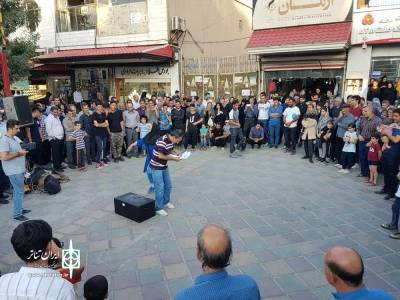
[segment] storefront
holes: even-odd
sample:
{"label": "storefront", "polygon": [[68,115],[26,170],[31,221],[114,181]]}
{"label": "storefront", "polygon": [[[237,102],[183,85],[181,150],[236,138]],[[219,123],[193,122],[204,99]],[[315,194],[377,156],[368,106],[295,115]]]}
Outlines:
{"label": "storefront", "polygon": [[83,95],[83,100],[89,100],[89,92],[93,86],[102,94],[104,99],[108,99],[111,94],[112,80],[110,77],[110,68],[84,68],[80,69],[75,69],[75,84],[76,88],[80,88]]}
{"label": "storefront", "polygon": [[248,53],[260,56],[262,86],[261,90],[266,91],[270,94],[278,92],[281,96],[286,96],[294,89],[299,91],[305,86],[309,92],[315,92],[315,88],[320,88],[323,94],[332,89],[336,95],[343,96],[347,53],[350,44],[351,32],[352,0],[340,1],[319,1],[312,4],[292,5],[283,0],[277,1],[273,4],[266,0],[256,0],[253,9],[253,27],[254,31],[247,46]]}
{"label": "storefront", "polygon": [[359,86],[357,90],[349,88],[346,92],[348,94],[356,93],[365,97],[367,96],[368,87],[371,79],[380,80],[385,74],[390,82],[394,82],[395,78],[400,76],[400,5],[391,7],[387,6],[368,8],[364,8],[354,13],[354,17],[352,35],[352,47],[349,52],[348,65],[346,76],[349,82],[358,80]]}
{"label": "storefront", "polygon": [[134,67],[136,66],[118,67],[115,68],[115,78],[116,96],[119,102],[125,102],[134,91],[140,95],[145,92],[148,96],[155,95],[163,97],[166,96],[170,96],[174,94],[175,89],[179,89],[179,75],[178,64],[174,66],[165,65],[155,66]]}

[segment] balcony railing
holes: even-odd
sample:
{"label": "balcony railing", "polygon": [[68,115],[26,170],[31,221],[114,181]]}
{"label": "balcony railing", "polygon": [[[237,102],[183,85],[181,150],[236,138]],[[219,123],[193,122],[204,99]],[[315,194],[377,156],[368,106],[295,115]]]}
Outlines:
{"label": "balcony railing", "polygon": [[68,8],[58,9],[56,13],[57,28],[57,32],[66,32],[87,30],[96,28],[96,10],[95,5],[85,5],[81,6],[77,6]]}

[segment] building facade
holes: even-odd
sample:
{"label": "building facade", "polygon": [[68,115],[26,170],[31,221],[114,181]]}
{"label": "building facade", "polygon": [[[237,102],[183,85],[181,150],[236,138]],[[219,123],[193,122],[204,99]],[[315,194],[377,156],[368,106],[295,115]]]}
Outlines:
{"label": "building facade", "polygon": [[389,82],[394,82],[395,78],[400,76],[400,0],[385,1],[383,0],[359,0],[354,2],[353,26],[351,42],[352,46],[349,52],[347,69],[346,74],[346,95],[356,94],[367,97],[368,93],[368,88],[372,78],[380,81],[383,76],[387,76]]}
{"label": "building facade", "polygon": [[305,88],[313,93],[319,87],[324,94],[330,89],[337,95],[343,96],[348,50],[350,46],[353,0],[333,1],[317,1],[255,0],[253,10],[253,33],[247,46],[249,54],[258,55],[260,62],[260,76],[262,80],[261,90],[267,91],[271,94],[278,92],[282,95],[287,96],[291,90],[295,89],[299,91]]}
{"label": "building facade", "polygon": [[[155,94],[162,96],[171,94],[176,89],[180,89],[179,68],[180,62],[178,49],[169,43],[169,20],[167,8],[167,0],[57,0],[53,1],[45,0],[36,0],[41,10],[41,21],[38,27],[40,36],[38,53],[42,54],[35,58],[39,64],[41,79],[45,79],[49,91],[56,95],[61,94],[81,88],[85,97],[93,86],[101,92],[106,99],[110,95],[116,95],[119,101],[126,101],[131,92]],[[66,71],[61,73],[53,70],[62,68]],[[31,74],[38,73],[35,67]],[[48,69],[47,73],[42,69]]]}

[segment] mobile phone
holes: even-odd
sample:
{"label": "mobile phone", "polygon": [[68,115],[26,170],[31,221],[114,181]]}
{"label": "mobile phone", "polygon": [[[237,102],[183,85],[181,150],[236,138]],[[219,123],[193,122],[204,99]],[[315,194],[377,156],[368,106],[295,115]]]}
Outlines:
{"label": "mobile phone", "polygon": [[248,107],[251,105],[249,104],[245,105]]}

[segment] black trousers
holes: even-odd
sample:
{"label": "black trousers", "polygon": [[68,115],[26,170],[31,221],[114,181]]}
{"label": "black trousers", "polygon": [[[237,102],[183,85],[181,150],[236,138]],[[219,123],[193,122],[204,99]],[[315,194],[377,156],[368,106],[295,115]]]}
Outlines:
{"label": "black trousers", "polygon": [[248,138],[251,128],[255,126],[256,120],[255,118],[247,118],[244,123],[243,132],[245,138]]}
{"label": "black trousers", "polygon": [[390,196],[394,196],[396,192],[399,182],[397,178],[397,175],[399,171],[399,167],[400,157],[385,155],[385,152],[383,152],[382,159],[382,170],[384,177],[384,185],[385,185],[384,189]]}
{"label": "black trousers", "polygon": [[313,153],[314,143],[313,145],[314,139],[308,139],[308,136],[304,141],[303,139],[304,144],[305,156],[309,157],[311,160],[313,157]]}
{"label": "black trousers", "polygon": [[221,147],[225,147],[227,143],[227,138],[222,138],[217,140],[213,137],[212,139],[211,137],[211,145],[214,146]]}
{"label": "black trousers", "polygon": [[41,159],[42,165],[48,165],[46,164],[50,161],[51,155],[51,148],[50,141],[47,139],[45,139],[42,143],[42,148]]}
{"label": "black trousers", "polygon": [[63,140],[55,139],[51,139],[50,142],[52,154],[53,166],[54,169],[59,169],[61,166],[62,161],[63,157],[63,153],[64,149],[63,144]]}
{"label": "black trousers", "polygon": [[247,140],[249,144],[253,146],[254,145],[256,144],[260,146],[264,144],[265,144],[265,140],[264,139],[260,140],[257,142],[256,142],[253,140],[249,139]]}
{"label": "black trousers", "polygon": [[87,162],[90,162],[96,158],[96,153],[95,138],[94,134],[87,134],[84,138],[86,153],[86,158]]}
{"label": "black trousers", "polygon": [[186,150],[190,142],[191,146],[192,144],[192,149],[194,149],[197,144],[198,135],[196,130],[191,130],[191,131],[186,132],[185,137],[184,147]]}
{"label": "black trousers", "polygon": [[338,164],[340,164],[341,160],[341,157],[344,144],[343,138],[341,138],[337,136],[336,138],[335,147],[335,157]]}
{"label": "black trousers", "polygon": [[295,153],[296,150],[296,133],[297,127],[292,128],[286,127],[284,125],[283,129],[285,137],[285,143],[286,149],[288,149]]}
{"label": "black trousers", "polygon": [[85,149],[76,149],[76,156],[77,154],[76,160],[77,164],[77,168],[84,168],[85,166]]}

